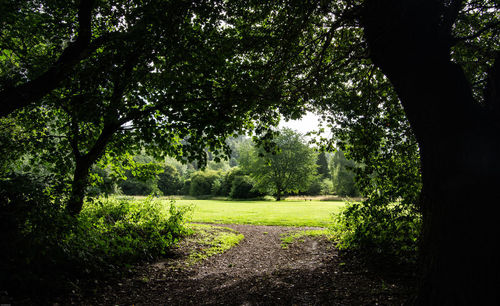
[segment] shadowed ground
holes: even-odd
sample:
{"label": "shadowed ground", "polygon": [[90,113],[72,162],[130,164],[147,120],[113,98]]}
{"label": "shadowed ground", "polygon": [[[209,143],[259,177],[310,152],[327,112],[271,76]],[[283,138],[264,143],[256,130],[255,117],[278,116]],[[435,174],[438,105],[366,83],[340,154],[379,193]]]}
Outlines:
{"label": "shadowed ground", "polygon": [[334,245],[324,237],[304,237],[293,243],[286,249],[281,248],[281,234],[312,228],[241,225],[223,225],[244,234],[245,238],[235,247],[222,254],[214,256],[188,267],[183,263],[186,257],[187,247],[180,246],[174,253],[174,258],[141,267],[129,278],[98,285],[94,290],[94,294],[82,297],[72,297],[71,302],[76,304],[113,305],[119,304],[132,305],[150,305],[154,304],[183,305],[191,304],[198,305],[264,305],[268,304],[329,305],[364,305],[368,304],[401,305],[411,296],[411,280],[395,275],[391,277],[383,276],[365,267],[352,256],[340,257]]}

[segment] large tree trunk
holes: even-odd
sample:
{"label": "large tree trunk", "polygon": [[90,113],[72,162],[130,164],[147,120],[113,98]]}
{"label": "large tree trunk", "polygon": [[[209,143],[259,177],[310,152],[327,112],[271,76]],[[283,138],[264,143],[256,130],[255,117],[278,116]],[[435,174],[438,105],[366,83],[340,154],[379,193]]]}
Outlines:
{"label": "large tree trunk", "polygon": [[71,194],[66,207],[67,211],[72,215],[76,215],[80,213],[82,209],[85,195],[88,184],[89,172],[91,167],[95,160],[91,160],[86,156],[76,158],[76,164],[73,178]]}
{"label": "large tree trunk", "polygon": [[424,221],[421,252],[421,280],[417,301],[421,305],[491,305],[500,303],[500,257],[496,250],[500,232],[496,211],[498,201],[494,193],[500,184],[500,127],[498,123],[498,110],[487,110],[473,99],[470,85],[459,67],[450,60],[449,38],[441,30],[435,1],[385,1],[367,1],[363,14],[363,22],[372,60],[390,80],[398,94],[419,144],[422,166],[423,189],[422,196],[422,209]]}
{"label": "large tree trunk", "polygon": [[[103,153],[107,145],[120,125],[117,123],[105,125],[101,133],[92,147],[87,153],[82,155],[78,149],[77,142],[73,143],[73,152],[75,160],[75,169],[73,178],[71,194],[66,207],[67,211],[72,215],[76,215],[80,213],[82,209],[86,191],[88,184],[89,173],[92,166],[100,157]],[[74,136],[76,140],[77,131],[76,131]]]}

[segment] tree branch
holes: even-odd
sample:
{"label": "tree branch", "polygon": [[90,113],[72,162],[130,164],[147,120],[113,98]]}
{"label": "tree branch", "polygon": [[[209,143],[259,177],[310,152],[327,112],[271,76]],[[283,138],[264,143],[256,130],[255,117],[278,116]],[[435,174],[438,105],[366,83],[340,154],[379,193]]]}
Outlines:
{"label": "tree branch", "polygon": [[96,0],[81,0],[79,5],[78,16],[79,26],[77,39],[69,45],[62,53],[56,62],[45,72],[35,79],[32,80],[18,86],[8,88],[0,92],[0,117],[6,116],[16,110],[32,103],[41,98],[57,87],[62,80],[66,77],[73,67],[79,63],[91,40],[92,32],[91,26],[92,10]]}

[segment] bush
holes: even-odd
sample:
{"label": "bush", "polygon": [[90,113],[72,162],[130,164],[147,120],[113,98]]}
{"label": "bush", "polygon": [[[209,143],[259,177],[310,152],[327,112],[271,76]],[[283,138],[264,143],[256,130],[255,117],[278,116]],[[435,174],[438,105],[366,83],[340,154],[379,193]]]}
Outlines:
{"label": "bush", "polygon": [[180,194],[183,195],[189,195],[191,183],[191,179],[186,179],[183,184],[182,189],[181,187]]}
{"label": "bush", "polygon": [[317,195],[321,194],[322,189],[321,178],[322,177],[318,176],[312,181],[308,189],[305,193],[305,194],[310,195]]}
{"label": "bush", "polygon": [[103,195],[109,195],[118,193],[118,186],[115,178],[113,178],[108,169],[104,169],[97,166],[93,166],[91,171],[93,176],[94,180],[90,186],[88,187],[86,195],[90,197],[95,197]]}
{"label": "bush", "polygon": [[131,264],[140,260],[148,260],[156,258],[164,254],[186,231],[183,225],[187,209],[179,209],[171,202],[168,213],[164,212],[162,204],[149,197],[144,201],[133,202],[111,199],[100,199],[92,203],[87,203],[78,218],[78,231],[73,239],[68,240],[71,249],[78,251],[80,255],[74,254],[70,257],[84,260],[81,255],[82,250],[96,263],[100,262],[102,267],[112,268],[117,265]]}
{"label": "bush", "polygon": [[417,241],[419,236],[421,225],[421,219],[418,213],[398,203],[388,206],[384,206],[370,205],[370,203],[347,203],[344,209],[336,216],[333,228],[338,240],[338,247],[341,249],[354,249],[362,252],[371,257],[375,256],[388,258],[392,262],[396,262],[402,264],[413,264],[416,262],[417,250]]}
{"label": "bush", "polygon": [[122,193],[126,195],[148,195],[152,194],[155,190],[156,189],[153,182],[149,181],[143,181],[133,177],[129,177],[125,180],[121,181],[118,185]]}
{"label": "bush", "polygon": [[248,176],[244,176],[238,175],[234,177],[230,194],[230,198],[241,199],[245,199],[252,198],[256,197],[260,195],[257,191],[254,190],[254,181]]}
{"label": "bush", "polygon": [[192,174],[190,186],[189,191],[189,195],[193,196],[210,195],[212,194],[212,188],[215,181],[221,177],[220,172],[209,170],[204,171],[198,171]]}
{"label": "bush", "polygon": [[238,167],[234,167],[225,174],[222,182],[220,194],[224,196],[230,196],[231,190],[233,185],[233,181],[236,176],[241,176],[245,175],[244,171]]}
{"label": "bush", "polygon": [[179,173],[175,167],[171,165],[165,165],[162,173],[158,174],[158,183],[157,181],[158,189],[165,195],[174,195],[179,194],[182,187],[181,177]]}
{"label": "bush", "polygon": [[58,197],[47,193],[46,182],[24,176],[0,180],[0,222],[1,226],[0,237],[0,289],[8,292],[10,296],[29,296],[37,298],[37,303],[42,303],[45,297],[50,297],[60,293],[54,291],[69,289],[68,284],[76,283],[78,279],[98,278],[111,273],[119,273],[122,268],[142,260],[149,260],[163,255],[187,231],[183,225],[187,209],[178,209],[172,202],[168,211],[159,203],[149,198],[145,201],[139,202],[120,201],[113,199],[101,199],[86,203],[80,215],[72,217],[67,214]]}

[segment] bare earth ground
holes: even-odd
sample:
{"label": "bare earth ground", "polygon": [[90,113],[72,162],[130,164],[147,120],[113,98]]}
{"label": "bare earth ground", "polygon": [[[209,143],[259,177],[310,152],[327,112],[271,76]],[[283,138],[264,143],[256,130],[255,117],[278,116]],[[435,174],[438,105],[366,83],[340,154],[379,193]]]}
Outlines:
{"label": "bare earth ground", "polygon": [[238,245],[222,254],[216,255],[189,267],[182,263],[186,256],[182,246],[173,252],[174,258],[153,264],[144,265],[127,278],[97,284],[92,293],[81,296],[75,296],[61,304],[110,305],[349,305],[402,305],[411,296],[413,284],[411,277],[373,271],[365,266],[352,256],[340,256],[334,245],[324,237],[307,237],[290,245],[288,249],[282,249],[280,235],[288,232],[307,229],[290,227],[239,225],[222,225],[242,233],[245,237]]}

